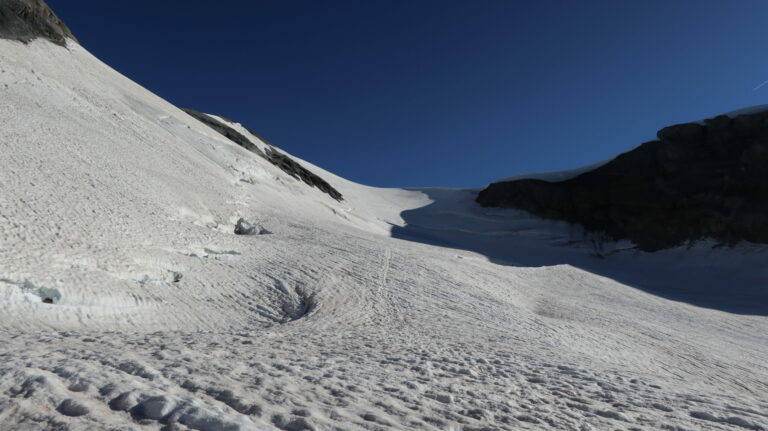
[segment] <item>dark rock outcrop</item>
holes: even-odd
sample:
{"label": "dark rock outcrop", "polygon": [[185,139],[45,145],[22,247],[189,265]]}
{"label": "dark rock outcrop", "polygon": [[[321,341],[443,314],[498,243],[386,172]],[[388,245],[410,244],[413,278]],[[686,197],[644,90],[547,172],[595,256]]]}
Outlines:
{"label": "dark rock outcrop", "polygon": [[235,235],[261,235],[270,234],[271,232],[258,224],[252,223],[248,221],[243,218],[239,218],[237,222],[234,231]]}
{"label": "dark rock outcrop", "polygon": [[698,123],[688,123],[667,127],[657,133],[658,138],[624,154],[598,168],[566,181],[552,183],[539,180],[528,179],[492,184],[478,194],[477,201],[483,206],[517,208],[545,218],[561,220],[581,225],[589,232],[599,232],[611,239],[630,239],[642,250],[653,251],[672,247],[703,238],[713,238],[729,245],[742,240],[757,243],[768,243],[768,111],[731,118],[723,115]]}
{"label": "dark rock outcrop", "polygon": [[76,40],[69,29],[53,12],[43,0],[0,0],[0,38],[16,40],[26,43],[37,38],[45,38],[57,44],[64,46],[67,38]]}
{"label": "dark rock outcrop", "polygon": [[245,136],[229,126],[203,113],[190,109],[182,109],[188,114],[195,118],[242,147],[262,157],[296,179],[302,181],[311,187],[315,187],[327,194],[337,201],[343,201],[343,195],[323,179],[305,168],[297,162],[279,151],[269,144],[265,151],[263,151]]}
{"label": "dark rock outcrop", "polygon": [[328,183],[317,175],[306,169],[285,154],[279,152],[272,147],[266,149],[266,158],[274,165],[295,178],[299,179],[310,186],[315,187],[327,194],[337,201],[342,201],[344,196]]}
{"label": "dark rock outcrop", "polygon": [[198,120],[242,147],[261,156],[267,158],[263,151],[246,137],[234,129],[206,114],[190,109],[185,108],[183,111]]}

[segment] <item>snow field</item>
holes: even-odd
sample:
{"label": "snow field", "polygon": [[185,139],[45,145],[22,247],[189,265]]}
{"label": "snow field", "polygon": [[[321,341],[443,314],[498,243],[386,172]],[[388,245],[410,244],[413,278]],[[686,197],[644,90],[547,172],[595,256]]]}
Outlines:
{"label": "snow field", "polygon": [[[24,45],[0,39],[0,306],[0,428],[4,430],[503,430],[768,429],[768,318],[698,306],[695,300],[727,299],[722,289],[763,299],[765,248],[754,246],[718,251],[704,245],[652,255],[635,252],[621,244],[608,245],[601,258],[568,227],[531,218],[518,212],[480,209],[472,203],[473,190],[421,189],[379,189],[354,184],[303,161],[298,161],[340,190],[346,200],[340,203],[294,179],[102,64],[75,43],[64,49],[41,40]],[[240,218],[272,232],[267,235],[234,235]],[[691,301],[671,300],[653,292],[678,287]],[[258,146],[267,145],[234,124]]]}

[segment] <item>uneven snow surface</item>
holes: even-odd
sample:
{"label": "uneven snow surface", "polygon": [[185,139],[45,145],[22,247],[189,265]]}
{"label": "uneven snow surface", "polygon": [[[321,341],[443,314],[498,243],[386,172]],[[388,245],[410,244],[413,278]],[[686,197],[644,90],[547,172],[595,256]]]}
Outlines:
{"label": "uneven snow surface", "polygon": [[[305,162],[301,162],[345,195],[341,203],[293,178],[102,64],[76,43],[64,49],[43,40],[26,45],[0,39],[0,430],[550,430],[768,430],[768,319],[766,247],[747,245],[734,249],[713,248],[708,243],[648,256],[621,245],[586,244],[567,226],[539,221],[519,212],[481,209],[472,203],[476,190],[378,189],[354,184]],[[239,220],[254,228],[249,235],[234,235]],[[259,147],[265,144],[236,124]]]}

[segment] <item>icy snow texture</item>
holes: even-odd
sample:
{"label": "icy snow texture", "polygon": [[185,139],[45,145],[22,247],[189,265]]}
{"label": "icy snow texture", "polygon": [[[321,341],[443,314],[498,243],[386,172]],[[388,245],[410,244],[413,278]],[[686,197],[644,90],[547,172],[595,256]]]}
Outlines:
{"label": "icy snow texture", "polygon": [[[442,430],[765,429],[768,425],[768,319],[762,315],[736,314],[691,304],[766,285],[765,247],[713,250],[705,245],[648,255],[612,245],[608,251],[574,243],[569,227],[536,220],[520,212],[482,209],[473,204],[475,190],[379,189],[358,185],[296,159],[338,189],[346,199],[341,203],[289,176],[102,64],[74,42],[64,49],[41,39],[28,45],[0,40],[0,429],[5,430],[272,430]],[[273,235],[234,235],[240,217],[268,229]],[[692,300],[672,301],[650,291],[677,288]],[[763,292],[751,290],[754,304],[765,306]],[[258,146],[266,144],[237,125]]]}

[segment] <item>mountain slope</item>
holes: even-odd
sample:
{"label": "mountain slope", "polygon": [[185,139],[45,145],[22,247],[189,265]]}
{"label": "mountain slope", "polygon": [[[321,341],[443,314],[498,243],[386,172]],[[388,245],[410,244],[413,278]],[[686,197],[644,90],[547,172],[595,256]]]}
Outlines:
{"label": "mountain slope", "polygon": [[590,231],[604,233],[612,240],[630,239],[642,250],[651,251],[678,246],[688,241],[712,238],[731,245],[740,241],[768,244],[768,204],[764,199],[768,190],[768,111],[746,112],[723,115],[703,121],[672,126],[658,131],[659,140],[649,142],[577,176],[560,181],[550,181],[532,178],[505,180],[492,184],[479,193],[477,200],[481,205],[522,209],[543,217],[580,224]]}
{"label": "mountain slope", "polygon": [[37,38],[45,38],[59,45],[65,45],[67,39],[76,40],[69,29],[48,7],[43,0],[3,0],[0,4],[0,38],[18,40],[26,43]]}
{"label": "mountain slope", "polygon": [[[342,202],[288,173],[107,67],[71,39],[64,47],[41,38],[27,43],[0,39],[0,306],[0,428],[4,430],[186,430],[324,430],[713,429],[766,429],[768,319],[763,315],[736,314],[667,299],[639,288],[620,275],[648,273],[654,287],[700,283],[709,290],[725,279],[746,285],[766,280],[763,249],[671,251],[654,255],[620,250],[603,260],[573,240],[568,230],[518,211],[485,209],[473,204],[476,190],[380,189],[356,184],[280,151],[343,195]],[[238,123],[211,115],[265,152],[268,145]],[[258,226],[260,235],[235,235],[239,219]]]}
{"label": "mountain slope", "polygon": [[[247,137],[243,134],[235,130],[233,122],[222,118],[217,119],[210,115],[204,114],[194,110],[188,109],[184,109],[185,112],[202,122],[242,147],[267,160],[294,178],[302,180],[306,184],[317,188],[338,201],[343,201],[343,196],[338,191],[321,178],[302,166],[291,158],[280,152],[269,144],[260,146],[256,145]],[[256,137],[246,130],[245,133],[255,138]],[[261,141],[257,137],[256,141]]]}

